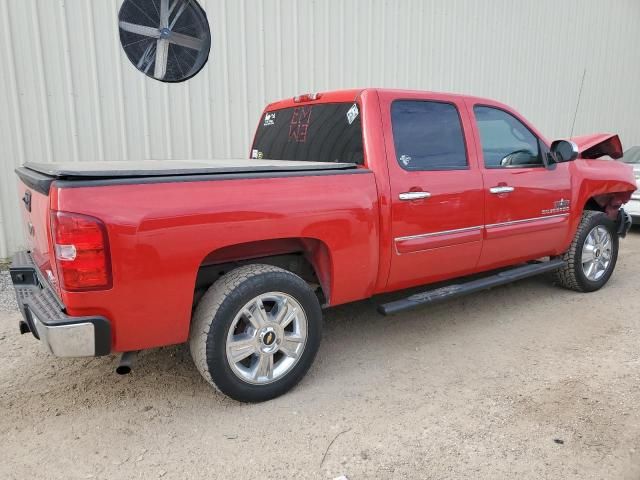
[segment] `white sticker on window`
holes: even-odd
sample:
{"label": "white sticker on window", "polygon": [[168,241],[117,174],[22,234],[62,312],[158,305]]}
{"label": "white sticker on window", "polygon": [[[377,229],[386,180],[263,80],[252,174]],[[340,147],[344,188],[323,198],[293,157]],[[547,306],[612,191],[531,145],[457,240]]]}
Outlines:
{"label": "white sticker on window", "polygon": [[412,157],[408,155],[402,155],[399,160],[405,166],[409,166],[412,160]]}
{"label": "white sticker on window", "polygon": [[357,104],[355,104],[348,110],[347,115],[348,124],[351,125],[359,115],[359,110]]}
{"label": "white sticker on window", "polygon": [[260,152],[256,149],[253,149],[252,152],[251,158],[254,159],[258,159],[259,153]]}
{"label": "white sticker on window", "polygon": [[265,115],[264,122],[264,126],[270,126],[275,124],[276,117],[276,113],[274,112],[272,113],[268,113]]}

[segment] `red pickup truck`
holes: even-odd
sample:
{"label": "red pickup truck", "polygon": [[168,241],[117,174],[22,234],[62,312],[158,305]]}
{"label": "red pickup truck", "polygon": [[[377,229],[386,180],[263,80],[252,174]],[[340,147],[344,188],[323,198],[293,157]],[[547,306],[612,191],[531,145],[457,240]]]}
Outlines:
{"label": "red pickup truck", "polygon": [[620,140],[616,135],[599,135],[549,142],[515,111],[495,101],[467,96],[398,90],[364,89],[304,95],[268,105],[260,119],[249,159],[238,160],[28,164],[19,169],[21,206],[30,250],[16,254],[10,271],[23,315],[20,332],[31,332],[58,356],[95,356],[123,352],[119,370],[127,373],[134,351],[188,342],[196,365],[206,380],[226,394],[241,401],[261,401],[283,394],[301,379],[312,364],[321,340],[322,309],[387,292],[444,281],[448,283],[379,306],[383,315],[452,298],[544,272],[555,272],[559,285],[581,292],[598,290],[608,281],[616,264],[619,237],[625,236],[631,221],[620,207],[637,187],[631,167],[613,160],[623,155]]}

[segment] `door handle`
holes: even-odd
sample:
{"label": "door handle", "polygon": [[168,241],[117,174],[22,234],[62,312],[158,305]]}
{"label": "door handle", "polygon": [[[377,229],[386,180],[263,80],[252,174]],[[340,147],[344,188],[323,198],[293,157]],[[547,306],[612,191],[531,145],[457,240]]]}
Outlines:
{"label": "door handle", "polygon": [[423,199],[427,199],[431,197],[431,193],[422,191],[414,191],[416,192],[411,191],[413,192],[408,192],[400,193],[399,195],[399,199],[403,201],[410,201]]}
{"label": "door handle", "polygon": [[489,189],[490,193],[495,194],[502,194],[514,192],[515,188],[511,186],[495,186],[497,187],[492,187]]}

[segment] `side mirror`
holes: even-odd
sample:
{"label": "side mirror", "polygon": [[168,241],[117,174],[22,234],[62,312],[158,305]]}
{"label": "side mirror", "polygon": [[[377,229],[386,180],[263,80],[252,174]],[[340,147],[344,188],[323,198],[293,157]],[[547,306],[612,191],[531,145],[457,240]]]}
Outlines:
{"label": "side mirror", "polygon": [[566,140],[555,140],[551,145],[550,149],[553,156],[556,162],[560,163],[572,161],[576,159],[579,155],[579,151],[578,147],[574,142]]}

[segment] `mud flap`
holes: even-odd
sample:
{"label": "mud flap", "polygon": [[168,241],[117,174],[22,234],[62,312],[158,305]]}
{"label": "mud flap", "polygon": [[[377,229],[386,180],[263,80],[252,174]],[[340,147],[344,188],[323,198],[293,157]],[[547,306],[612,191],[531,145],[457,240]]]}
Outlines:
{"label": "mud flap", "polygon": [[625,238],[630,229],[632,225],[632,219],[630,215],[621,207],[618,212],[617,220],[616,221],[617,233],[620,238]]}

